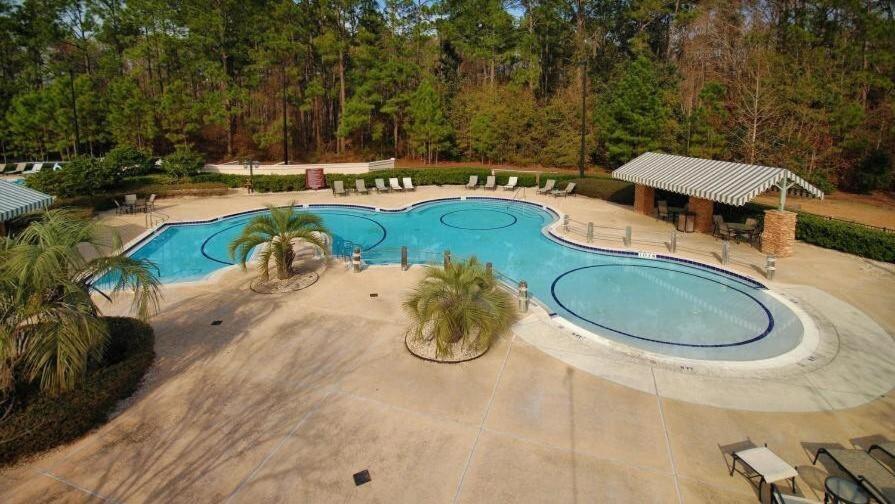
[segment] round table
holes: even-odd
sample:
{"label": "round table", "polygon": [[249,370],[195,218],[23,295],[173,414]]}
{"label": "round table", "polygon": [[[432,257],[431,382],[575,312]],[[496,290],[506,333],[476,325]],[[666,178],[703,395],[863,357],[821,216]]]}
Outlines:
{"label": "round table", "polygon": [[869,503],[869,494],[858,484],[851,480],[837,477],[829,477],[824,481],[825,491],[824,503],[831,503],[856,504],[865,504]]}

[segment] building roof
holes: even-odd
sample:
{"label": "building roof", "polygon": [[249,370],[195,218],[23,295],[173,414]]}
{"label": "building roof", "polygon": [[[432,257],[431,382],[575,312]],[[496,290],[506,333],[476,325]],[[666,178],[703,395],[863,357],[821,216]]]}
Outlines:
{"label": "building roof", "polygon": [[4,222],[12,219],[18,216],[38,209],[47,208],[54,200],[53,196],[48,195],[21,185],[15,184],[4,180],[0,180],[0,222]]}
{"label": "building roof", "polygon": [[678,193],[738,206],[743,205],[758,195],[781,183],[786,187],[793,184],[798,186],[812,196],[823,198],[825,193],[788,170],[779,168],[647,152],[641,155],[612,172],[614,178]]}

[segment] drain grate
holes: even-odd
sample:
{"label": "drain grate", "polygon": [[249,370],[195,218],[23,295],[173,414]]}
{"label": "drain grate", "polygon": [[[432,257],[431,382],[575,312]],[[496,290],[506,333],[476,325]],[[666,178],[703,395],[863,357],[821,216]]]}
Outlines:
{"label": "drain grate", "polygon": [[215,326],[221,325],[223,321],[221,320],[213,320],[210,325]]}
{"label": "drain grate", "polygon": [[370,292],[369,297],[373,298],[377,298],[378,297],[378,293],[371,293]]}
{"label": "drain grate", "polygon": [[368,470],[364,470],[359,472],[353,475],[354,482],[356,486],[360,486],[367,483],[371,481],[371,477]]}

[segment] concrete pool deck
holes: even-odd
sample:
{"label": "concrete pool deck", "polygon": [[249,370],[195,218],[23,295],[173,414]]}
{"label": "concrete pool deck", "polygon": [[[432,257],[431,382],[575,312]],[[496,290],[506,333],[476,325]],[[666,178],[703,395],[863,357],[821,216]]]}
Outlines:
{"label": "concrete pool deck", "polygon": [[[399,300],[420,276],[421,268],[374,267],[356,275],[335,261],[314,287],[292,294],[256,295],[247,289],[252,275],[231,269],[207,283],[165,287],[164,311],[155,319],[158,359],[141,389],[109,423],[75,443],[0,473],[0,500],[7,502],[165,501],[302,502],[757,502],[755,489],[742,475],[728,476],[730,449],[765,443],[800,470],[799,487],[804,494],[821,499],[826,466],[811,466],[809,455],[818,446],[866,446],[880,439],[895,439],[895,397],[891,392],[855,408],[810,412],[768,412],[763,404],[772,399],[755,387],[727,391],[710,377],[698,377],[705,385],[693,394],[753,394],[755,409],[728,409],[669,397],[663,384],[688,374],[656,366],[637,376],[646,387],[628,387],[552,356],[547,345],[532,338],[552,336],[520,325],[479,360],[457,365],[435,365],[410,357],[403,346],[404,319]],[[858,307],[892,335],[895,278],[889,266],[799,244],[794,258],[780,261],[776,284],[802,284],[795,289],[816,289]],[[229,196],[225,198],[162,200],[159,208],[173,219],[206,218],[274,203],[334,201],[328,192]],[[637,216],[623,207],[584,198],[544,200],[580,220],[635,226],[635,231],[664,233],[668,225]],[[341,198],[337,201],[395,207],[410,201],[468,193],[458,188],[425,188],[414,193]],[[133,237],[142,232],[143,215],[105,215],[102,220]],[[351,475],[368,468],[373,482],[355,488]],[[713,246],[711,237],[686,236],[693,248]],[[760,254],[735,245],[736,255],[764,262]],[[761,280],[749,266],[732,265]],[[791,389],[790,400],[810,391]],[[604,356],[603,369],[614,362]]]}

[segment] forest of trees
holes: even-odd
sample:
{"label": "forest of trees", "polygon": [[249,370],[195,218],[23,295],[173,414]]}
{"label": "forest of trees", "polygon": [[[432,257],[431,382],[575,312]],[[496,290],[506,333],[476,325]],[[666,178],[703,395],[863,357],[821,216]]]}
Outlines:
{"label": "forest of trees", "polygon": [[895,136],[895,4],[889,0],[53,0],[0,0],[0,148],[5,160],[71,158],[78,155],[101,155],[115,145],[129,145],[161,155],[187,145],[215,160],[251,156],[264,160],[307,161],[412,156],[425,163],[446,159],[572,167],[581,161],[613,168],[646,150],[788,167],[827,189],[832,184],[864,190],[889,187]]}

